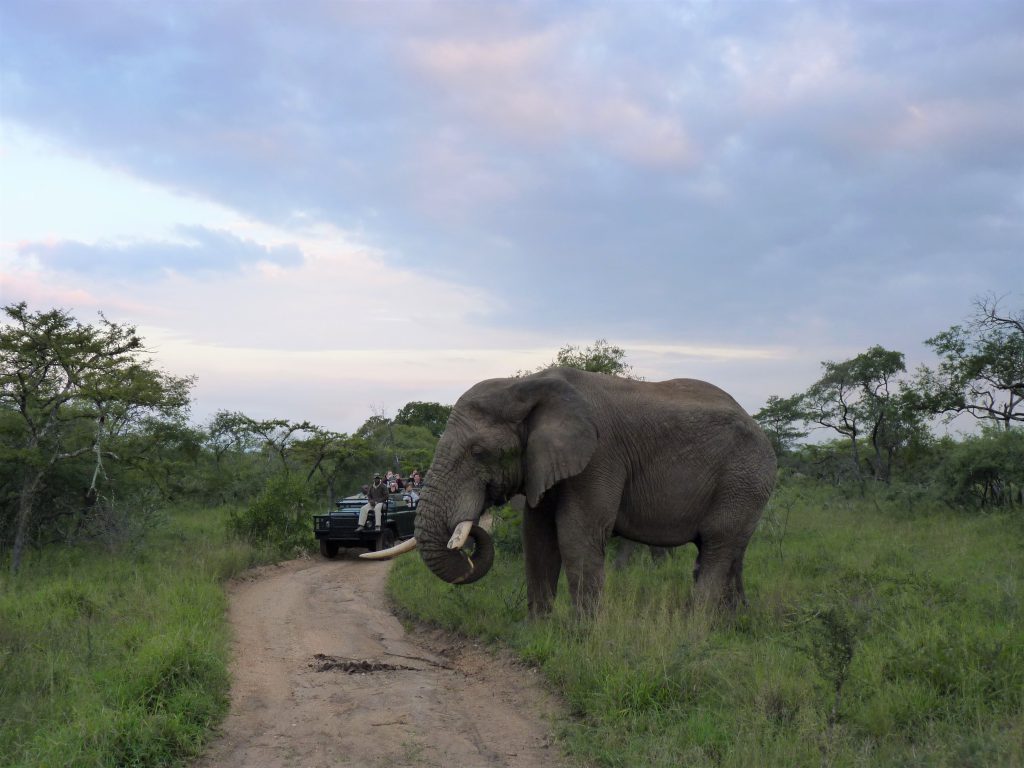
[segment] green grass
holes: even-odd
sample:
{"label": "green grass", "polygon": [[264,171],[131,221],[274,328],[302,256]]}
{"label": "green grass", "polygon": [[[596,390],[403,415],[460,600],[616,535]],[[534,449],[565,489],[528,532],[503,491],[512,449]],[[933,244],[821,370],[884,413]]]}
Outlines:
{"label": "green grass", "polygon": [[409,615],[465,634],[506,643],[543,670],[567,701],[572,715],[559,727],[562,749],[582,761],[603,766],[1024,766],[1024,516],[1021,512],[981,515],[939,510],[891,491],[865,499],[792,483],[779,489],[747,554],[745,576],[751,607],[732,618],[711,619],[687,613],[682,607],[690,591],[694,548],[686,547],[658,566],[646,557],[622,573],[609,569],[603,608],[594,622],[577,623],[568,610],[564,578],[552,618],[526,622],[521,555],[499,551],[493,572],[476,584],[455,588],[433,577],[416,557],[400,560],[391,577],[392,594]]}
{"label": "green grass", "polygon": [[112,552],[98,546],[49,548],[31,555],[16,578],[5,569],[0,579],[0,755],[4,766],[159,766],[182,764],[199,753],[211,726],[226,713],[228,687],[228,642],[225,595],[220,582],[261,559],[251,547],[225,538],[225,510],[182,509],[171,513],[170,520],[133,549]]}

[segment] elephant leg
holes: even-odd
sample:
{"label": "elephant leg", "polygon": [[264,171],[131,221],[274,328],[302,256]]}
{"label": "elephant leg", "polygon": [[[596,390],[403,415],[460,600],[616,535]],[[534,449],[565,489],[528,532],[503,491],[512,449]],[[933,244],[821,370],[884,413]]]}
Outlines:
{"label": "elephant leg", "polygon": [[[702,607],[735,609],[738,601],[746,603],[742,577],[744,555],[759,515],[747,505],[726,504],[711,510],[707,516],[705,526],[699,530],[695,539],[699,552],[694,574],[696,582],[692,593],[694,606]],[[742,526],[736,521],[744,521]]]}
{"label": "elephant leg", "polygon": [[541,616],[550,613],[555,596],[562,563],[562,557],[560,552],[554,512],[550,504],[543,500],[537,509],[525,508],[523,515],[523,539],[526,575],[528,610],[531,617]]}
{"label": "elephant leg", "polygon": [[749,603],[745,594],[743,583],[743,560],[745,549],[733,559],[729,574],[731,587],[728,600],[732,607],[741,604],[745,607],[749,607]]}
{"label": "elephant leg", "polygon": [[739,603],[748,604],[743,585],[742,573],[746,542],[739,544],[732,542],[716,547],[713,542],[706,541],[704,547],[700,550],[694,572],[695,584],[693,591],[693,604],[697,606],[710,607],[724,607],[733,611]]}
{"label": "elephant leg", "polygon": [[667,559],[670,553],[670,548],[663,547],[651,546],[650,549],[651,558],[655,564],[661,563]]}
{"label": "elephant leg", "polygon": [[620,538],[617,554],[613,562],[613,566],[617,571],[628,566],[635,552],[637,547],[636,543],[628,539]]}
{"label": "elephant leg", "polygon": [[[619,541],[618,553],[613,561],[613,567],[617,570],[627,567],[635,557],[641,546],[632,540],[621,538]],[[670,548],[655,546],[648,546],[652,561],[656,564],[658,564],[666,560],[670,553]]]}
{"label": "elephant leg", "polygon": [[599,606],[605,578],[605,544],[609,536],[614,516],[610,515],[607,527],[595,527],[592,520],[570,509],[562,508],[558,517],[558,538],[572,603],[578,615],[593,615]]}

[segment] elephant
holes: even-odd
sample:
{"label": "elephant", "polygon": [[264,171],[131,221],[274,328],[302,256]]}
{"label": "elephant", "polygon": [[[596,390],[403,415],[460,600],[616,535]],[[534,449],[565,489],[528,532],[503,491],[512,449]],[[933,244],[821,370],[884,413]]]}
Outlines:
{"label": "elephant", "polygon": [[[617,554],[613,561],[613,567],[616,569],[622,569],[626,567],[638,556],[641,549],[641,545],[628,539],[620,539]],[[652,546],[647,549],[649,549],[651,559],[656,563],[660,563],[665,561],[671,553],[671,548]]]}
{"label": "elephant", "polygon": [[695,543],[699,551],[691,603],[734,608],[738,601],[746,602],[742,578],[743,556],[775,483],[776,460],[772,445],[753,418],[728,394],[712,384],[694,379],[647,382],[569,368],[552,368],[527,376],[484,380],[458,398],[438,444],[417,509],[414,538],[388,551],[364,555],[377,560],[417,548],[430,571],[451,584],[469,584],[485,576],[494,561],[492,536],[478,523],[483,512],[517,494],[526,494],[522,528],[529,615],[536,618],[551,612],[561,570],[565,569],[571,601],[577,614],[593,614],[599,605],[604,583],[605,548],[612,534],[659,548]]}

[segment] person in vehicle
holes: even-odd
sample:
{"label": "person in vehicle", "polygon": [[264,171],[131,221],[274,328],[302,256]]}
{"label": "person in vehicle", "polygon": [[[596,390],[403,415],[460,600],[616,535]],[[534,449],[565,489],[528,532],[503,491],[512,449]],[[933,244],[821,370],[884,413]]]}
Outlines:
{"label": "person in vehicle", "polygon": [[406,481],[404,489],[403,498],[408,506],[414,508],[419,500],[419,495],[414,485],[413,481],[410,479]]}
{"label": "person in vehicle", "polygon": [[371,529],[380,529],[381,525],[381,517],[384,505],[388,498],[388,487],[383,483],[380,473],[374,476],[373,484],[370,487],[367,493],[367,503],[360,510],[356,531],[361,531],[365,529],[368,514],[371,509],[374,511],[375,523]]}

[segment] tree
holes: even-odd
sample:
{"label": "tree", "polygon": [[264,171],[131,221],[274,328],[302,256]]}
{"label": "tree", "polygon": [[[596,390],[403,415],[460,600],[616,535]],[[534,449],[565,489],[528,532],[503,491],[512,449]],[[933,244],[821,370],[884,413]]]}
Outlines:
{"label": "tree", "polygon": [[105,476],[104,461],[119,459],[108,443],[145,417],[176,418],[187,412],[192,379],[172,377],[155,369],[134,326],[109,322],[101,313],[98,325],[82,325],[63,309],[31,313],[24,302],[3,307],[7,320],[0,330],[0,409],[17,413],[18,428],[3,447],[5,460],[17,462],[17,510],[14,523],[11,571],[17,573],[44,482],[58,464],[90,454],[92,458],[90,475],[83,480],[86,502],[95,501]]}
{"label": "tree", "polygon": [[449,405],[444,405],[434,402],[427,402],[413,401],[408,403],[400,409],[393,420],[395,425],[418,426],[427,428],[435,437],[439,438],[444,430],[453,407]]}
{"label": "tree", "polygon": [[400,467],[399,471],[408,473],[416,469],[425,472],[432,462],[438,439],[426,426],[396,424],[393,431],[395,450],[400,460]]}
{"label": "tree", "polygon": [[926,444],[930,436],[919,394],[909,383],[901,380],[897,391],[885,393],[885,397],[877,397],[871,401],[873,422],[870,436],[874,454],[872,460],[876,480],[890,481],[897,454],[904,454],[909,446]]}
{"label": "tree", "polygon": [[771,441],[776,454],[780,456],[790,450],[795,441],[807,436],[808,432],[798,429],[794,425],[804,421],[803,395],[797,394],[785,399],[775,395],[769,397],[764,407],[760,410],[754,416]]}
{"label": "tree", "polygon": [[260,439],[251,429],[252,419],[241,412],[222,410],[215,413],[205,430],[204,446],[213,458],[212,475],[209,479],[208,493],[222,502],[245,500],[258,490],[266,474],[266,468],[256,452],[260,446]]}
{"label": "tree", "polygon": [[301,434],[311,435],[318,428],[307,421],[293,423],[283,419],[254,420],[248,419],[247,428],[250,434],[255,435],[260,441],[264,449],[276,455],[280,460],[283,473],[287,475],[290,471],[289,460],[292,448],[300,438]]}
{"label": "tree", "polygon": [[[422,403],[408,403],[400,412],[405,423],[390,419],[381,411],[368,418],[356,431],[355,435],[374,447],[379,464],[377,468],[391,464],[396,472],[407,472],[414,468],[424,469],[431,464],[438,437],[434,430],[441,426],[442,415],[446,424],[451,407]],[[424,416],[424,424],[410,423],[417,420]]]}
{"label": "tree", "polygon": [[592,372],[608,374],[636,380],[643,379],[634,373],[632,366],[625,363],[625,350],[610,344],[604,339],[598,339],[591,345],[583,349],[574,345],[565,345],[558,352],[554,360],[532,371],[520,371],[515,375],[522,376],[556,367],[567,367]]}
{"label": "tree", "polygon": [[916,401],[910,396],[901,394],[898,374],[905,371],[904,354],[876,345],[852,359],[841,362],[823,361],[824,374],[804,395],[806,421],[831,429],[848,438],[857,478],[862,478],[858,439],[868,436],[874,452],[870,459],[876,480],[889,481],[893,456],[915,430]]}
{"label": "tree", "polygon": [[327,502],[329,509],[337,497],[336,491],[340,484],[356,485],[364,481],[365,474],[373,470],[376,453],[373,447],[363,438],[334,432],[316,427],[309,438],[297,442],[294,447],[295,456],[310,466],[306,478],[307,484],[318,474],[326,488]]}
{"label": "tree", "polygon": [[1002,311],[999,306],[999,299],[991,295],[975,302],[975,312],[967,326],[956,325],[924,342],[934,349],[941,359],[937,370],[921,367],[918,379],[926,407],[933,413],[947,414],[950,418],[960,413],[968,413],[977,418],[991,420],[1008,430],[1013,422],[1024,422],[1024,309],[1015,313]]}
{"label": "tree", "polygon": [[139,485],[151,486],[159,497],[170,500],[184,496],[195,497],[203,495],[206,489],[202,467],[207,462],[203,446],[206,436],[202,429],[189,424],[183,414],[179,419],[144,417],[118,438],[118,450],[122,458],[118,486],[123,487],[128,476]]}
{"label": "tree", "polygon": [[393,421],[381,410],[368,418],[356,431],[355,435],[365,440],[377,450],[379,463],[386,467],[390,461],[395,471],[400,471],[401,461],[395,441]]}
{"label": "tree", "polygon": [[255,449],[258,445],[258,439],[251,429],[252,419],[240,412],[222,410],[215,413],[206,430],[208,437],[206,443],[208,447],[213,453],[218,463],[225,454],[232,450],[239,453]]}

